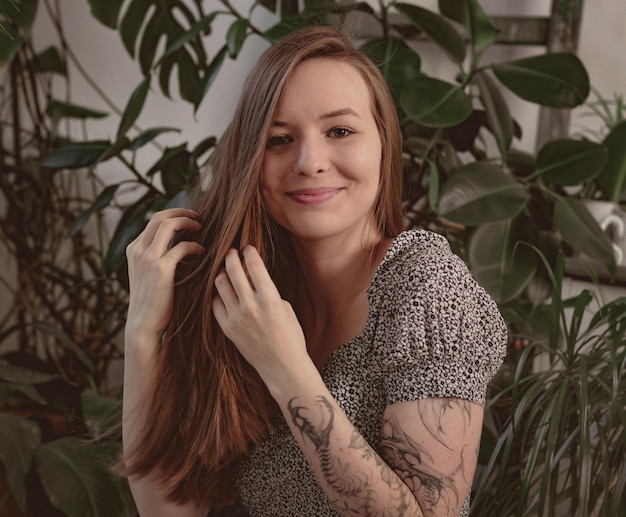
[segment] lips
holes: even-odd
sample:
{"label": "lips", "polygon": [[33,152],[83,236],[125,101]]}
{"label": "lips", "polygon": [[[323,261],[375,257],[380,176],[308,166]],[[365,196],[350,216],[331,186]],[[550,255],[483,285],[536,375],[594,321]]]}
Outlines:
{"label": "lips", "polygon": [[287,193],[289,197],[300,204],[309,205],[321,204],[332,199],[343,190],[343,188],[335,187],[320,187],[316,188],[311,188],[295,190]]}

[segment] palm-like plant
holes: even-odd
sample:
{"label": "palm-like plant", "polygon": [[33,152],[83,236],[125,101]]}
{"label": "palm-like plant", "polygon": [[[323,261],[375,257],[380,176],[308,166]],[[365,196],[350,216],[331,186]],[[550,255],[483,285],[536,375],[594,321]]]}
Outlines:
{"label": "palm-like plant", "polygon": [[491,423],[484,428],[482,463],[475,492],[473,514],[479,516],[539,516],[576,515],[582,517],[623,516],[626,493],[626,340],[626,296],[592,310],[598,299],[587,289],[569,300],[561,301],[562,263],[560,259],[554,281],[551,306],[544,307],[549,314],[549,333],[546,340],[532,341],[519,352],[517,359],[506,364],[514,382],[494,394],[490,407]]}

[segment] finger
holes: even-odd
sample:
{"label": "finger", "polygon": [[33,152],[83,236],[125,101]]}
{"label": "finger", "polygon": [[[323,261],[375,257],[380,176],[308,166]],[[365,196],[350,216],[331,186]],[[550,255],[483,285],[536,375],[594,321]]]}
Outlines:
{"label": "finger", "polygon": [[150,219],[144,230],[140,236],[147,245],[151,244],[162,222],[168,219],[180,217],[185,218],[194,219],[199,215],[196,211],[184,208],[174,208],[170,209],[167,209],[156,212]]}
{"label": "finger", "polygon": [[255,291],[267,294],[280,296],[277,288],[256,248],[248,245],[244,248],[243,253],[246,268],[252,285]]}
{"label": "finger", "polygon": [[180,262],[186,257],[190,255],[197,255],[204,254],[206,251],[204,247],[200,244],[196,242],[190,241],[181,241],[171,248],[165,256],[175,264],[177,264]]}
{"label": "finger", "polygon": [[167,252],[176,233],[177,232],[183,230],[195,231],[201,228],[199,221],[185,217],[172,217],[161,222],[156,232],[152,241],[148,246],[151,250],[160,256]]}
{"label": "finger", "polygon": [[215,286],[222,303],[228,312],[234,310],[239,304],[239,299],[228,275],[225,271],[221,271],[217,276],[215,280]]}
{"label": "finger", "polygon": [[239,256],[239,252],[235,249],[230,249],[226,255],[225,260],[225,270],[237,296],[240,301],[244,301],[254,294],[252,286],[244,269],[243,265]]}
{"label": "finger", "polygon": [[162,222],[157,231],[152,242],[148,241],[149,237],[142,233],[126,247],[126,255],[129,260],[133,257],[139,258],[146,250],[150,250],[150,252],[160,258],[165,255],[176,232],[183,229],[196,230],[202,226],[195,220],[183,217],[171,219]]}
{"label": "finger", "polygon": [[213,314],[217,322],[223,330],[228,314],[227,310],[219,294],[211,301],[212,308]]}

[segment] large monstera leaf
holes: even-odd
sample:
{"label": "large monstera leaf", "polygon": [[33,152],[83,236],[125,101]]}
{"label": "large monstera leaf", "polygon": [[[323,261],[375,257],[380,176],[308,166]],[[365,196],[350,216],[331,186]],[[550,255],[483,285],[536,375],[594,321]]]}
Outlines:
{"label": "large monstera leaf", "polygon": [[[159,0],[89,0],[93,15],[104,24],[119,31],[124,46],[129,54],[138,60],[142,73],[147,75],[157,70],[161,89],[166,96],[170,96],[170,85],[172,73],[177,69],[179,93],[183,99],[197,105],[201,96],[207,90],[203,84],[208,73],[215,73],[211,68],[212,61],[208,56],[201,39],[203,33],[209,30],[218,13],[211,13],[204,17],[194,3],[181,0],[170,0],[166,2]],[[233,35],[233,39],[242,44],[243,37],[238,33]],[[212,59],[218,59],[220,65],[223,57],[218,51]],[[157,50],[164,48],[163,54],[157,57]]]}

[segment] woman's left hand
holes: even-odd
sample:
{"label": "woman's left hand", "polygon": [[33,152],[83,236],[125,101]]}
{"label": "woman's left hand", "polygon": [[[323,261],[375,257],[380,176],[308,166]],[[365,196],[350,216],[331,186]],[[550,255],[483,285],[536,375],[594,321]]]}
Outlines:
{"label": "woman's left hand", "polygon": [[225,269],[217,275],[215,283],[218,294],[212,304],[214,316],[227,337],[233,342],[244,357],[257,371],[270,390],[281,383],[288,382],[296,374],[294,366],[303,364],[302,360],[309,360],[303,331],[290,304],[282,299],[257,250],[251,246],[246,246],[242,253],[245,264],[245,270],[237,250],[231,248],[225,259]]}

